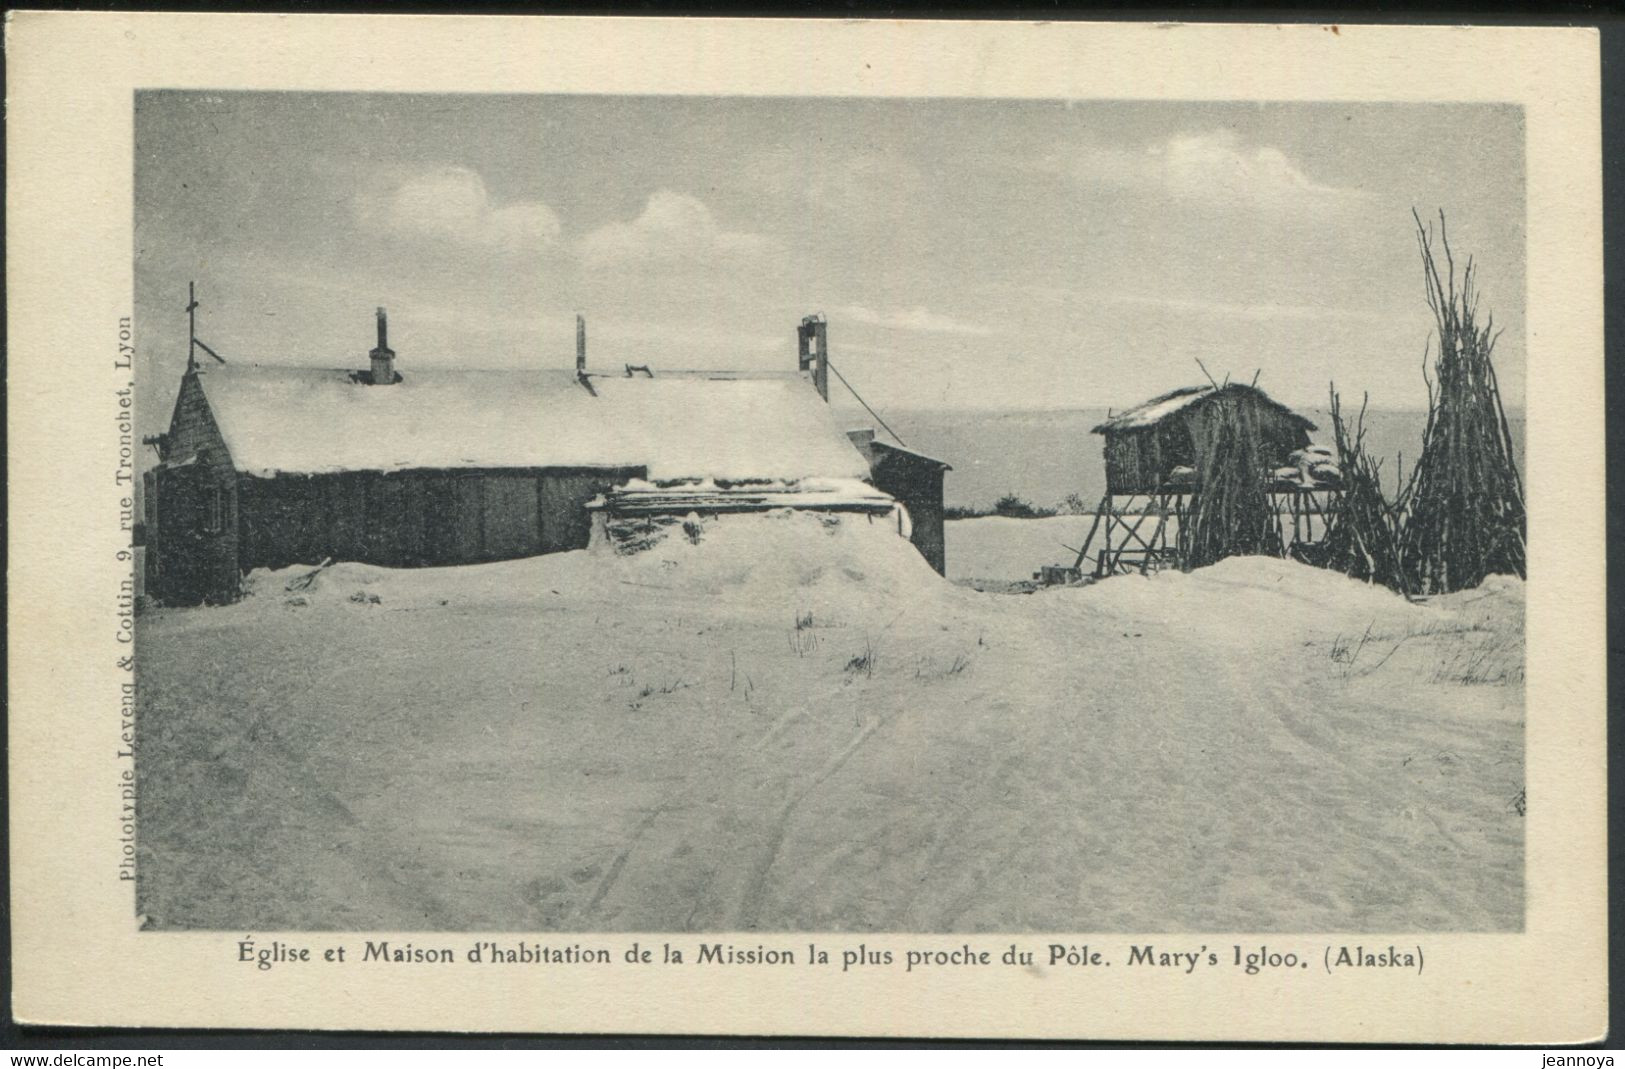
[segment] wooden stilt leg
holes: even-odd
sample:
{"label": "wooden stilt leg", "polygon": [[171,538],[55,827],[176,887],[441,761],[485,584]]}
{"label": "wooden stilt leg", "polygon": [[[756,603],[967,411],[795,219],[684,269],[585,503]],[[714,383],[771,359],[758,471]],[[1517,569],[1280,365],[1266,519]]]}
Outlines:
{"label": "wooden stilt leg", "polygon": [[1109,501],[1109,495],[1105,495],[1095,511],[1095,515],[1088,534],[1080,550],[1074,567],[1081,569],[1096,532],[1100,525],[1102,511],[1107,505]]}
{"label": "wooden stilt leg", "polygon": [[1167,517],[1167,498],[1164,496],[1158,500],[1156,507],[1158,511],[1158,523],[1147,546],[1140,570],[1142,575],[1147,574],[1158,552],[1157,547],[1164,537]]}

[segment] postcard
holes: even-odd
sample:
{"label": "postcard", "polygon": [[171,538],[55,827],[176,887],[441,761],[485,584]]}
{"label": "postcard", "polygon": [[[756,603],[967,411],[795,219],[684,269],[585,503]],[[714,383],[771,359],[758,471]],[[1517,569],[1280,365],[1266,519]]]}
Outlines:
{"label": "postcard", "polygon": [[15,1015],[45,1024],[705,1034],[1565,1044],[1606,1029],[1601,161],[1597,33],[1583,29],[18,12],[7,19],[11,773]]}

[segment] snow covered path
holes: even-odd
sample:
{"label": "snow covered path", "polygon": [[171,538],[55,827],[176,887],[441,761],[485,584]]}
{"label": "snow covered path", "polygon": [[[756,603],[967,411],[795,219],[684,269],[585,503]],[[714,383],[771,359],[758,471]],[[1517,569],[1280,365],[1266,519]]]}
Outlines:
{"label": "snow covered path", "polygon": [[258,596],[230,609],[159,611],[140,618],[140,907],[158,927],[567,930],[1246,931],[1518,929],[1522,923],[1522,585],[1500,581],[1423,607],[1284,561],[1234,560],[1206,570],[1017,597],[977,594],[942,582],[886,545],[787,529],[779,550],[742,566],[726,544],[661,548],[635,562],[584,553],[497,565],[416,573],[334,567],[299,605],[267,576]]}

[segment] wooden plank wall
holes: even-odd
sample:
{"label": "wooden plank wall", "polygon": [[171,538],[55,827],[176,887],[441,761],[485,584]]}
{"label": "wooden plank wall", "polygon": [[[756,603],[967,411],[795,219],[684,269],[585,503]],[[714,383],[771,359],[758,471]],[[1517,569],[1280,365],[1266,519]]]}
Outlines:
{"label": "wooden plank wall", "polygon": [[[208,469],[196,464],[157,469],[154,478],[156,509],[160,517],[161,539],[151,548],[157,552],[151,592],[166,604],[185,605],[207,602],[219,604],[235,600],[238,595],[238,546],[232,496],[228,487],[222,488]],[[219,527],[210,526],[218,503]]]}
{"label": "wooden plank wall", "polygon": [[635,472],[624,471],[608,473],[589,469],[560,470],[555,468],[542,481],[539,494],[540,524],[543,540],[543,553],[586,547],[589,538],[591,517],[583,507],[585,503],[604,491],[633,477],[643,477]]}
{"label": "wooden plank wall", "polygon": [[1112,494],[1140,494],[1157,492],[1173,466],[1185,465],[1201,470],[1203,456],[1210,450],[1214,425],[1222,415],[1233,415],[1246,438],[1257,445],[1261,464],[1272,467],[1284,465],[1289,454],[1309,443],[1308,433],[1273,407],[1250,394],[1236,391],[1190,407],[1154,426],[1108,435],[1104,450],[1108,489]]}
{"label": "wooden plank wall", "polygon": [[536,532],[540,531],[540,505],[541,491],[535,478],[494,474],[483,480],[483,522],[482,535],[484,550],[495,559],[509,559],[529,555],[532,550]]}
{"label": "wooden plank wall", "polygon": [[874,449],[878,459],[872,470],[875,488],[896,498],[908,511],[912,526],[911,542],[939,574],[945,574],[944,506],[943,495],[944,469],[937,463],[902,452],[891,450],[882,443],[876,443]]}
{"label": "wooden plank wall", "polygon": [[1152,492],[1159,486],[1167,470],[1180,463],[1191,464],[1190,448],[1175,440],[1176,435],[1186,433],[1182,422],[1172,420],[1150,427],[1108,435],[1104,451],[1109,491],[1115,494]]}
{"label": "wooden plank wall", "polygon": [[510,469],[455,471],[359,472],[304,476],[240,477],[242,569],[318,563],[325,558],[400,567],[453,565],[518,558],[586,546],[591,528],[585,503],[607,488],[645,474],[641,469]]}
{"label": "wooden plank wall", "polygon": [[[236,476],[229,453],[194,372],[183,377],[168,433],[163,440],[160,466],[150,473],[153,482],[146,488],[149,513],[148,592],[169,604],[220,603],[236,599],[238,583],[238,508]],[[215,489],[223,491],[221,503],[222,523],[218,530],[206,529]]]}

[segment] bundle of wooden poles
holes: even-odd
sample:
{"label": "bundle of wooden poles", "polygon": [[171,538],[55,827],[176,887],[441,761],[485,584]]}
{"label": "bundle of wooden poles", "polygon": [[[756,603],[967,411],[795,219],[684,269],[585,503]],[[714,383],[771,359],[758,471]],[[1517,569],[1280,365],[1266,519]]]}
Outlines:
{"label": "bundle of wooden poles", "polygon": [[1408,588],[1419,595],[1474,588],[1489,574],[1526,575],[1526,517],[1524,496],[1492,360],[1497,333],[1488,315],[1480,326],[1474,263],[1468,259],[1459,287],[1442,211],[1439,216],[1438,249],[1445,261],[1442,273],[1436,258],[1433,230],[1414,214],[1430,308],[1435,316],[1438,341],[1423,448],[1404,496],[1405,519],[1399,545]]}
{"label": "bundle of wooden poles", "polygon": [[[1392,501],[1383,493],[1379,465],[1364,451],[1364,404],[1352,434],[1343,419],[1334,385],[1329,399],[1344,489],[1314,563],[1415,596],[1472,588],[1490,574],[1526,574],[1526,519],[1524,497],[1492,360],[1497,333],[1488,315],[1480,326],[1474,264],[1469,258],[1459,282],[1441,211],[1436,248],[1445,261],[1441,272],[1432,231],[1413,210],[1429,305],[1434,315],[1438,342],[1436,355],[1425,350],[1423,371],[1430,395],[1421,453],[1407,483],[1398,486]],[[1433,355],[1433,377],[1428,377],[1428,355]]]}
{"label": "bundle of wooden poles", "polygon": [[1283,547],[1271,498],[1268,469],[1260,453],[1257,427],[1244,426],[1244,410],[1230,404],[1213,405],[1207,448],[1198,448],[1198,491],[1193,497],[1189,512],[1178,533],[1180,559],[1185,570],[1206,566],[1226,557],[1241,555],[1283,555]]}
{"label": "bundle of wooden poles", "polygon": [[1343,487],[1336,510],[1331,514],[1325,536],[1316,550],[1315,563],[1370,583],[1378,583],[1408,594],[1409,586],[1402,559],[1400,513],[1397,504],[1391,504],[1382,490],[1380,461],[1374,460],[1364,449],[1364,400],[1352,432],[1344,420],[1335,385],[1330,388],[1330,413]]}

